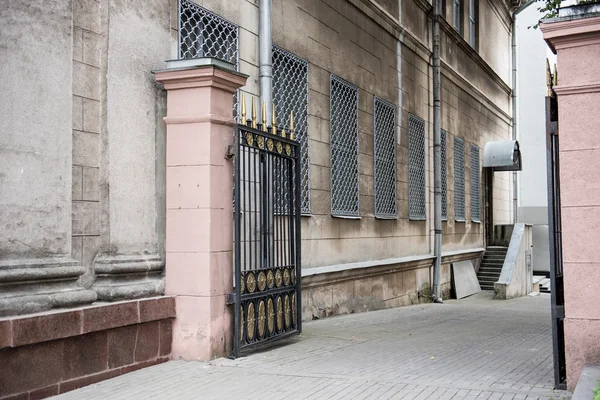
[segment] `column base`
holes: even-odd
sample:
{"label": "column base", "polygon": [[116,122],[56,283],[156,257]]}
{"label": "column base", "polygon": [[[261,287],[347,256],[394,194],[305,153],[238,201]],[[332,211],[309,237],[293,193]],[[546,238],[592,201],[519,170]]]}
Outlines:
{"label": "column base", "polygon": [[92,303],[98,297],[94,291],[83,288],[77,284],[77,279],[85,272],[85,268],[76,261],[68,258],[44,258],[46,259],[16,260],[0,261],[0,316],[17,315],[45,311],[55,308],[72,307]]}
{"label": "column base", "polygon": [[95,263],[94,269],[97,277],[92,289],[96,292],[99,300],[108,301],[127,300],[160,295],[164,294],[165,286],[163,274],[165,264],[159,255],[107,255],[98,258]]}

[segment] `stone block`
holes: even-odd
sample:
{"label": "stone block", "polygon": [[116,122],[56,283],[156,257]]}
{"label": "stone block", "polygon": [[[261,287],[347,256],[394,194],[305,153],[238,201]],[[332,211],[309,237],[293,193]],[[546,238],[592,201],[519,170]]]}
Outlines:
{"label": "stone block", "polygon": [[595,264],[573,263],[565,262],[564,269],[564,277],[565,315],[567,318],[590,319],[600,319],[600,314],[597,306],[600,300],[600,293],[597,289],[596,284],[600,279],[600,264]]}
{"label": "stone block", "polygon": [[600,332],[600,319],[579,319],[565,318],[565,348],[568,390],[573,390],[580,376],[582,370],[585,365],[600,365],[600,341],[598,341],[598,332]]}
{"label": "stone block", "polygon": [[80,237],[72,237],[72,242],[71,240],[72,247],[71,254],[71,258],[80,262],[81,263],[82,262],[83,254],[83,237],[78,236]]}
{"label": "stone block", "polygon": [[171,354],[173,337],[172,334],[172,320],[161,320],[160,323],[160,328],[159,351],[159,356],[168,356]]}
{"label": "stone block", "polygon": [[12,342],[12,330],[11,321],[9,320],[0,320],[0,349],[11,346]]}
{"label": "stone block", "polygon": [[97,202],[75,201],[77,202],[73,202],[72,215],[72,227],[74,235],[94,235],[99,234],[100,217],[99,216],[99,203]]}
{"label": "stone block", "polygon": [[99,100],[100,98],[100,68],[74,61],[73,64],[73,94],[85,98]]}
{"label": "stone block", "polygon": [[33,316],[16,318],[12,320],[12,342],[13,346],[22,346],[27,344],[36,343],[68,337],[80,334],[82,329],[82,321],[83,313],[79,309],[78,311],[64,311]]}
{"label": "stone block", "polygon": [[75,130],[83,130],[83,98],[78,96],[72,96],[72,128]]}
{"label": "stone block", "polygon": [[175,297],[160,297],[162,298],[139,300],[140,323],[170,318],[174,318],[176,316]]}
{"label": "stone block", "polygon": [[2,373],[0,373],[0,398],[13,394],[25,392],[39,388],[47,387],[60,381],[62,374],[61,367],[63,359],[63,348],[64,344],[62,340],[52,341],[51,342],[13,348],[7,348],[0,350],[0,364],[2,367]]}
{"label": "stone block", "polygon": [[96,0],[75,0],[73,7],[73,25],[96,33],[100,33],[100,3]]}
{"label": "stone block", "polygon": [[139,322],[138,301],[127,302],[90,307],[83,310],[83,332],[85,333],[109,329],[129,325],[136,324]]}
{"label": "stone block", "polygon": [[29,392],[29,400],[34,400],[43,399],[49,397],[54,396],[59,394],[59,384],[55,384],[50,386]]}
{"label": "stone block", "polygon": [[92,32],[87,31],[83,31],[82,59],[83,63],[98,67],[100,67],[100,58],[101,40],[102,36]]}
{"label": "stone block", "polygon": [[224,295],[232,291],[233,267],[233,252],[229,251],[227,252],[201,253],[167,253],[166,267],[169,278],[166,281],[166,294],[179,294],[184,293],[190,295],[207,296]]}
{"label": "stone block", "polygon": [[82,200],[91,201],[100,201],[99,178],[99,168],[91,167],[82,167]]}
{"label": "stone block", "polygon": [[98,167],[100,163],[100,142],[99,135],[97,134],[79,131],[73,131],[73,137],[72,148],[73,152],[72,161],[74,165],[79,165],[93,167]]}
{"label": "stone block", "polygon": [[81,166],[75,165],[72,168],[72,200],[83,200],[83,171]]}
{"label": "stone block", "polygon": [[81,62],[83,61],[83,32],[81,28],[74,26],[73,29],[73,60]]}
{"label": "stone block", "polygon": [[102,331],[87,334],[70,338],[64,341],[63,375],[62,376],[64,380],[75,378],[103,371],[108,368],[108,332]]}
{"label": "stone block", "polygon": [[138,325],[132,325],[119,328],[113,329],[108,332],[108,368],[110,369],[132,364],[134,361],[134,354],[138,329]]}
{"label": "stone block", "polygon": [[138,331],[134,357],[136,362],[145,361],[158,357],[159,349],[159,332],[160,324],[157,320],[153,322],[146,323],[138,326]]}
{"label": "stone block", "polygon": [[101,127],[101,106],[100,101],[89,99],[85,98],[87,99],[83,99],[83,130],[89,132],[100,133]]}
{"label": "stone block", "polygon": [[[126,372],[121,369],[115,369],[113,370],[105,371],[88,376],[80,377],[67,381],[60,383],[59,389],[60,393],[64,393],[70,391],[87,386],[88,386],[101,381],[113,378],[122,374]],[[139,366],[137,369],[141,368],[143,366]]]}

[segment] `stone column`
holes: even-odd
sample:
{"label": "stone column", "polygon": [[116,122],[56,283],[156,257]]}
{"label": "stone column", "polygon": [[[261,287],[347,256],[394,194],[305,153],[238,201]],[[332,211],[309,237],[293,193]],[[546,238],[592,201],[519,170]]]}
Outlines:
{"label": "stone column", "polygon": [[155,82],[151,71],[159,68],[171,55],[172,47],[170,2],[161,0],[142,2],[135,0],[112,1],[102,0],[100,4],[105,55],[101,68],[103,77],[101,147],[99,178],[100,225],[98,238],[85,237],[83,243],[83,263],[93,262],[94,282],[92,288],[97,292],[99,300],[112,301],[160,295],[164,292],[164,254],[162,233],[164,216],[163,182],[164,165],[161,145],[164,132],[163,124],[165,93]]}
{"label": "stone column", "polygon": [[33,312],[91,302],[96,298],[95,292],[79,287],[77,280],[86,270],[71,256],[72,206],[72,142],[73,0],[60,0],[49,2],[38,0],[2,2],[0,9],[0,140],[0,316]]}
{"label": "stone column", "polygon": [[[560,150],[560,180],[563,251],[565,311],[565,345],[568,389],[574,389],[584,365],[600,365],[600,292],[597,285],[600,280],[600,253],[596,250],[600,236],[600,181],[597,176],[600,166],[599,126],[598,117],[600,113],[600,77],[596,67],[600,62],[600,17],[563,17],[559,13],[559,18],[552,22],[542,24],[543,36],[557,54],[558,66],[558,84],[555,88],[558,97]],[[570,7],[576,14],[579,7]]]}
{"label": "stone column", "polygon": [[226,306],[226,294],[232,291],[233,271],[233,211],[232,207],[233,161],[226,158],[228,146],[233,143],[232,93],[246,82],[247,76],[215,65],[213,60],[207,60],[209,65],[156,72],[156,80],[164,85],[167,92],[167,174],[166,259],[166,294],[176,296],[177,317],[173,329],[173,359],[208,360],[229,354],[232,347],[233,318],[230,307]]}

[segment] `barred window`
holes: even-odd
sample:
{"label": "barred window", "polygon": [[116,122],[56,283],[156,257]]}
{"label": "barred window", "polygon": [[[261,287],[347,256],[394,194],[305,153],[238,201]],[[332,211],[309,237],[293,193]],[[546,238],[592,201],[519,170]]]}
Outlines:
{"label": "barred window", "polygon": [[408,128],[408,161],[409,211],[409,219],[414,220],[426,220],[426,211],[425,196],[426,192],[425,163],[425,124],[423,120],[413,115],[409,115]]}
{"label": "barred window", "polygon": [[350,217],[360,217],[359,198],[358,144],[358,88],[342,79],[332,74],[330,80],[330,147],[331,169],[331,212],[333,216]]}
{"label": "barred window", "polygon": [[442,192],[441,197],[442,208],[441,215],[442,220],[447,220],[447,171],[446,140],[446,131],[441,129],[441,188]]}
{"label": "barred window", "polygon": [[454,204],[455,220],[463,223],[466,219],[465,214],[465,179],[464,175],[465,171],[464,158],[464,139],[458,137],[454,137]]}
{"label": "barred window", "polygon": [[272,49],[273,71],[273,101],[275,106],[277,125],[289,131],[289,115],[293,111],[295,126],[295,138],[299,141],[301,149],[301,214],[310,214],[310,162],[308,120],[308,62],[279,47],[274,45]]}
{"label": "barred window", "polygon": [[[206,57],[216,58],[231,63],[238,71],[238,36],[238,26],[230,22],[189,0],[180,0],[179,5],[179,59],[188,59]],[[236,91],[234,98],[233,116],[237,120],[238,95]]]}
{"label": "barred window", "polygon": [[472,144],[470,147],[470,183],[471,189],[470,193],[471,209],[471,218],[473,222],[481,222],[480,209],[480,161],[480,154],[479,147]]}
{"label": "barred window", "polygon": [[392,219],[397,217],[396,184],[396,107],[392,104],[376,97],[374,99],[374,190],[375,216],[379,218],[387,218]]}

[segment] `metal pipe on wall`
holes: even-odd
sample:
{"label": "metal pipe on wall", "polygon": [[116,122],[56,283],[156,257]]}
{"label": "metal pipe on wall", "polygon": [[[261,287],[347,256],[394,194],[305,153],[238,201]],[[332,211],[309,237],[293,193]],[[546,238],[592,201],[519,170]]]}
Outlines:
{"label": "metal pipe on wall", "polygon": [[432,58],[433,70],[433,104],[434,154],[434,251],[435,260],[434,263],[433,286],[433,300],[438,303],[442,303],[440,283],[441,277],[442,228],[441,223],[442,204],[441,177],[441,104],[440,69],[440,28],[439,24],[440,16],[440,0],[433,0],[433,54]]}
{"label": "metal pipe on wall", "polygon": [[260,95],[261,105],[266,105],[266,121],[272,121],[272,79],[273,75],[272,70],[272,23],[271,19],[272,9],[272,0],[260,0],[259,7],[259,73]]}

